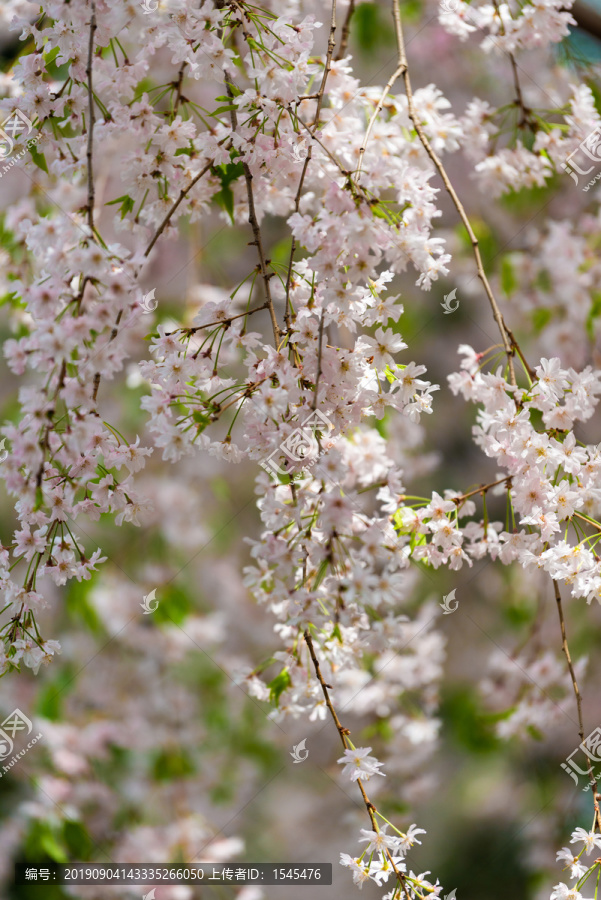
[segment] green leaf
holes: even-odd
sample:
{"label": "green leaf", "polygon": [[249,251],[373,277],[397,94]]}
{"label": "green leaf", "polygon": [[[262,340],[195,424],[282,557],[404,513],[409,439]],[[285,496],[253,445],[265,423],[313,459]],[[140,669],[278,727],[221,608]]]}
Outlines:
{"label": "green leaf", "polygon": [[46,719],[53,721],[58,721],[62,718],[63,705],[68,695],[69,690],[74,688],[76,684],[73,667],[67,664],[52,681],[44,685],[36,697],[35,708],[36,713]]}
{"label": "green leaf", "polygon": [[228,213],[233,225],[234,221],[233,213],[234,209],[234,200],[233,193],[229,185],[244,173],[244,165],[240,162],[233,163],[213,167],[211,171],[219,177],[222,187],[221,191],[215,194],[213,198],[216,203]]}
{"label": "green leaf", "polygon": [[92,841],[85,827],[80,822],[72,820],[67,820],[64,824],[63,833],[71,858],[80,861],[89,861],[93,846]]}
{"label": "green leaf", "polygon": [[11,253],[17,249],[18,245],[13,232],[6,228],[4,218],[4,214],[0,218],[0,246],[7,251]]}
{"label": "green leaf", "polygon": [[510,191],[500,197],[500,203],[513,214],[519,217],[525,215],[534,208],[538,209],[544,207],[556,193],[560,182],[560,176],[554,175],[547,179],[545,185],[528,188],[525,187]]}
{"label": "green leaf", "polygon": [[50,833],[46,833],[41,836],[40,841],[40,845],[50,858],[60,863],[66,863],[68,860],[68,855],[64,846],[55,836]]}
{"label": "green leaf", "polygon": [[587,317],[586,324],[586,328],[588,336],[592,341],[594,338],[594,320],[600,316],[601,316],[601,293],[597,292],[592,292],[592,301],[591,308]]}
{"label": "green leaf", "polygon": [[44,172],[48,173],[48,168],[47,163],[45,157],[43,153],[39,153],[35,144],[32,144],[29,148],[31,155],[32,159],[36,166],[43,170]]}
{"label": "green leaf", "polygon": [[373,217],[383,219],[392,224],[393,220],[391,215],[387,209],[380,203],[376,203],[371,206],[371,210]]}
{"label": "green leaf", "polygon": [[209,795],[211,802],[217,805],[221,805],[232,802],[235,792],[231,777],[229,780],[225,780],[221,783],[212,788]]}
{"label": "green leaf", "polygon": [[418,21],[423,11],[423,6],[420,0],[404,0],[403,7],[403,15],[406,21],[413,22]]}
{"label": "green leaf", "polygon": [[229,187],[225,187],[213,196],[213,200],[223,209],[227,212],[233,225],[235,224],[233,215],[234,207],[234,200],[233,193]]}
{"label": "green leaf", "polygon": [[513,265],[509,256],[505,256],[502,260],[501,267],[501,285],[504,292],[509,297],[515,290],[517,286],[517,281]]}
{"label": "green leaf", "polygon": [[238,111],[238,106],[231,104],[225,105],[219,107],[215,110],[208,114],[213,117],[217,117],[221,114],[225,112]]}
{"label": "green leaf", "polygon": [[357,6],[354,14],[351,32],[355,37],[361,51],[367,54],[372,53],[380,45],[390,44],[393,39],[389,21],[384,16],[381,9],[375,4],[369,3],[362,3]]}
{"label": "green leaf", "polygon": [[71,580],[66,592],[65,603],[65,608],[72,621],[82,624],[95,635],[99,636],[105,634],[105,628],[95,608],[89,598],[95,579],[93,578],[88,581],[79,582]]}
{"label": "green leaf", "polygon": [[550,274],[547,269],[542,269],[538,274],[536,278],[535,283],[536,287],[540,289],[542,292],[549,293],[552,288],[552,283]]}
{"label": "green leaf", "polygon": [[25,852],[28,859],[39,861],[45,856],[56,862],[65,864],[68,860],[68,852],[62,836],[56,827],[45,821],[35,821],[28,833],[25,842]]}
{"label": "green leaf", "polygon": [[388,719],[377,719],[375,722],[367,726],[361,730],[361,737],[367,741],[377,737],[389,742],[395,737],[395,732]]}
{"label": "green leaf", "polygon": [[[385,369],[385,375],[387,379],[391,384],[395,382],[397,378],[393,370],[392,370],[388,364]],[[398,368],[405,368],[405,366],[400,366],[399,364]]]}
{"label": "green leaf", "polygon": [[120,210],[121,214],[121,219],[123,220],[127,214],[133,211],[135,204],[134,200],[130,196],[126,194],[112,201],[108,201],[105,205],[110,205],[121,204]]}
{"label": "green leaf", "polygon": [[60,47],[56,46],[58,47],[53,48],[50,52],[44,54],[44,61],[46,65],[50,65],[55,60],[58,55],[60,51]]}
{"label": "green leaf", "polygon": [[196,768],[190,756],[180,747],[166,749],[162,749],[155,755],[152,766],[152,772],[153,776],[156,781],[168,781],[183,778],[190,776],[196,772]]}
{"label": "green leaf", "polygon": [[292,683],[288,669],[285,668],[267,685],[270,692],[270,699],[277,707],[279,704],[279,699],[281,695]]}
{"label": "green leaf", "polygon": [[601,89],[594,79],[590,78],[584,78],[585,82],[590,89],[593,95],[594,103],[597,112],[601,115]]}
{"label": "green leaf", "polygon": [[536,332],[540,332],[548,324],[552,317],[552,313],[549,309],[541,307],[533,311],[532,316],[533,325]]}
{"label": "green leaf", "polygon": [[236,180],[244,174],[244,166],[242,162],[229,162],[231,163],[220,165],[214,168],[215,173],[219,177],[222,185],[222,187],[227,187],[232,181]]}
{"label": "green leaf", "polygon": [[168,584],[160,588],[159,595],[160,601],[157,608],[152,614],[153,620],[159,624],[174,625],[181,625],[194,609],[187,590],[175,584]]}
{"label": "green leaf", "polygon": [[273,245],[270,249],[270,257],[272,261],[283,265],[287,265],[289,260],[292,241],[292,238],[287,237]]}
{"label": "green leaf", "polygon": [[[497,255],[499,250],[498,244],[496,238],[491,229],[485,221],[474,217],[472,220],[472,227],[478,241],[485,268],[490,265]],[[472,247],[470,239],[462,225],[458,225],[456,229],[457,236],[465,248],[471,252]]]}
{"label": "green leaf", "polygon": [[537,728],[533,724],[529,724],[526,729],[530,736],[534,738],[535,740],[540,741],[544,740],[545,737],[543,733]]}
{"label": "green leaf", "polygon": [[317,590],[328,570],[330,563],[328,559],[326,559],[321,562],[317,572],[313,586],[313,591]]}
{"label": "green leaf", "polygon": [[474,753],[490,753],[496,751],[501,744],[494,731],[494,724],[501,719],[508,717],[513,710],[509,710],[499,714],[486,714],[481,707],[481,700],[472,687],[468,686],[460,686],[448,692],[444,698],[441,707],[441,715],[446,729],[452,736],[455,743]]}

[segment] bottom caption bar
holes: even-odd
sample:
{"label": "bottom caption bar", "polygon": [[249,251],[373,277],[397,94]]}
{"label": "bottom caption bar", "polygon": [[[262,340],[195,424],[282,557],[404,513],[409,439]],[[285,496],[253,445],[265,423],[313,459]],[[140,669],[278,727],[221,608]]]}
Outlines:
{"label": "bottom caption bar", "polygon": [[122,885],[132,884],[139,885],[192,885],[201,883],[216,884],[276,885],[290,884],[301,885],[332,885],[332,863],[269,863],[216,865],[212,864],[186,864],[178,865],[142,864],[134,865],[74,863],[70,864],[52,864],[42,867],[19,864],[15,866],[15,886],[35,883],[44,884],[103,885],[107,884]]}

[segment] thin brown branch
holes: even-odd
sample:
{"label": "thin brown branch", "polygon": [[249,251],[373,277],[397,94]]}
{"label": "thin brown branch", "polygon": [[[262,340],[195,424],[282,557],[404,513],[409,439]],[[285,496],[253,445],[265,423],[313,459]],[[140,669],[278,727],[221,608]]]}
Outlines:
{"label": "thin brown branch", "polygon": [[321,672],[319,661],[316,655],[312,638],[308,630],[305,630],[304,636],[318,680],[321,686],[326,705],[335,724],[337,729],[344,749],[348,748],[346,736],[349,732],[341,723],[334,708],[330,698],[328,688]]}
{"label": "thin brown branch", "polygon": [[347,49],[350,32],[350,27],[351,21],[355,8],[356,0],[350,0],[349,6],[345,20],[342,28],[340,45],[337,53],[334,59],[337,61],[344,57]]}
{"label": "thin brown branch", "polygon": [[362,145],[360,149],[358,163],[356,171],[356,180],[358,181],[361,171],[362,163],[371,131],[377,117],[381,111],[387,96],[396,81],[406,70],[406,63],[399,64],[389,79],[383,90],[375,109],[369,121],[364,137]]}
{"label": "thin brown branch", "polygon": [[91,13],[88,48],[87,68],[86,68],[88,96],[87,151],[86,150],[87,165],[88,203],[87,209],[88,223],[91,232],[94,233],[94,211],[95,193],[93,169],[93,135],[95,119],[93,89],[93,69],[94,37],[97,26],[96,19],[95,0],[90,0],[91,8]]}
{"label": "thin brown branch", "polygon": [[[327,79],[331,69],[331,65],[335,42],[336,20],[336,0],[332,1],[330,28],[324,71],[320,86],[316,94],[312,95],[317,101],[314,121],[310,127],[302,123],[313,139],[319,125],[319,121]],[[293,234],[289,259],[286,284],[285,309],[284,317],[288,333],[291,328],[291,315],[290,292],[294,259],[297,245],[295,236]],[[295,212],[299,213],[301,194],[309,164],[312,156],[312,147],[310,144],[303,166],[295,198]]]}
{"label": "thin brown branch", "polygon": [[[118,328],[123,314],[123,310],[120,310],[117,315],[115,322],[111,331],[107,345],[111,343],[117,336],[118,332]],[[96,401],[101,378],[101,372],[96,372],[94,377],[92,398],[94,403]]]}
{"label": "thin brown branch", "polygon": [[415,106],[407,60],[400,8],[400,0],[392,0],[394,21],[399,55],[398,66],[402,69],[409,115],[421,144],[438,172],[466,230],[470,240],[476,263],[477,272],[490,304],[493,315],[500,332],[509,367],[511,384],[516,385],[514,361],[515,347],[511,340],[484,268],[478,240],[474,232],[468,216],[439,157],[433,149],[424,131]]}
{"label": "thin brown branch", "polygon": [[173,111],[173,115],[175,116],[181,100],[184,73],[187,63],[184,61],[179,69],[177,82],[175,86],[176,90],[176,95],[174,101]]}
{"label": "thin brown branch", "polygon": [[[299,118],[297,118],[298,124],[302,126],[309,134],[313,140],[317,142],[324,152],[344,176],[348,177],[352,174],[350,170],[345,169],[340,162],[323,143],[310,127]],[[289,106],[289,111],[291,111]]]}
{"label": "thin brown branch", "polygon": [[575,511],[574,516],[592,526],[596,531],[601,532],[601,525],[599,525],[587,517]]}
{"label": "thin brown branch", "polygon": [[[350,734],[349,729],[345,728],[340,721],[332,702],[329,693],[328,686],[323,677],[320,666],[309,630],[304,631],[304,638],[307,645],[316,676],[320,684],[326,705],[338,731],[344,750],[349,749],[349,743],[346,736]],[[374,831],[378,833],[379,829],[376,817],[377,808],[370,800],[361,779],[356,779]],[[396,875],[398,881],[407,899],[411,900],[407,887],[406,880],[403,874],[396,866],[390,852],[387,849],[386,854]]]}
{"label": "thin brown branch", "polygon": [[479,494],[483,494],[490,489],[501,484],[511,482],[512,476],[507,476],[493,482],[483,485],[478,488],[463,494],[457,497],[451,498],[453,502],[458,505],[462,503],[470,497]]}
{"label": "thin brown branch", "polygon": [[[294,258],[297,245],[295,236],[293,233],[288,265],[285,293],[285,309],[284,318],[287,329],[289,333],[291,329],[291,314],[290,291],[291,287]],[[311,157],[311,146],[305,159],[301,176],[295,198],[295,213],[299,213],[301,195],[307,170]]]}
{"label": "thin brown branch", "polygon": [[259,259],[259,265],[264,285],[266,300],[271,319],[276,348],[279,348],[281,341],[281,333],[276,316],[269,283],[273,273],[268,272],[267,263],[263,246],[261,230],[258,221],[255,208],[253,188],[253,175],[247,163],[243,161],[244,176],[246,182],[249,213],[249,220],[253,233],[254,239],[252,243],[256,246]]}
{"label": "thin brown branch", "polygon": [[153,248],[156,242],[167,226],[170,220],[184,199],[195,185],[210,169],[215,164],[212,159],[193,179],[189,185],[184,189],[182,189],[177,199],[164,218],[144,252],[144,256],[147,257]]}
{"label": "thin brown branch", "polygon": [[[560,591],[558,582],[553,578],[553,584],[559,617],[562,641],[562,649],[565,655],[576,700],[579,729],[579,735],[581,743],[584,742],[584,724],[582,710],[582,696],[579,687],[567,640],[567,635]],[[600,796],[597,789],[597,782],[595,777],[590,759],[587,757],[590,780],[593,796],[595,815],[595,823],[601,834],[601,816],[599,804]]]}
{"label": "thin brown branch", "polygon": [[190,327],[184,327],[172,332],[166,333],[166,336],[171,336],[179,333],[192,334],[203,329],[220,325],[224,325],[229,326],[233,321],[243,317],[248,316],[268,308],[267,302],[260,306],[229,317],[225,319],[205,324],[205,325]]}
{"label": "thin brown branch", "polygon": [[[515,91],[516,93],[515,104],[520,111],[520,118],[517,126],[520,128],[527,124],[534,124],[530,114],[529,108],[525,105],[519,79],[518,68],[514,54],[510,51],[505,51],[503,47],[500,47],[501,51],[506,53],[509,58],[512,70]],[[499,32],[501,36],[506,36],[506,31],[502,16],[499,9],[498,0],[493,0],[493,4],[499,23]]]}
{"label": "thin brown branch", "polygon": [[323,344],[324,322],[325,310],[322,309],[320,320],[318,336],[318,346],[317,367],[314,396],[312,406],[313,413],[317,409],[319,385],[322,373],[322,348]]}
{"label": "thin brown branch", "polygon": [[[249,213],[249,220],[253,233],[254,239],[252,243],[256,246],[259,259],[259,268],[263,281],[267,307],[268,307],[272,325],[276,349],[280,347],[282,334],[278,324],[270,288],[270,279],[274,273],[268,271],[268,265],[263,246],[261,230],[256,213],[253,188],[253,175],[247,162],[242,159],[243,170],[246,184]],[[230,109],[232,132],[237,131],[237,114],[235,109]],[[228,97],[233,101],[233,94],[231,86],[226,80],[225,84]],[[237,0],[231,1],[240,9]],[[247,34],[244,30],[244,37],[248,44]]]}
{"label": "thin brown branch", "polygon": [[336,17],[336,0],[332,0],[330,27],[326,56],[326,60],[321,83],[317,93],[317,103],[314,121],[312,126],[314,130],[317,128],[322,106],[327,79],[330,71],[333,53],[335,45]]}

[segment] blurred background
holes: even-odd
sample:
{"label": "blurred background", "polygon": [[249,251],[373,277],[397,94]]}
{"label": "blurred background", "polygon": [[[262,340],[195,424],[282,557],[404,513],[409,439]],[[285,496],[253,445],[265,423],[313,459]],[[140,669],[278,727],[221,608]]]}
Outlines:
{"label": "blurred background", "polygon": [[[339,778],[339,739],[329,721],[274,720],[271,705],[247,696],[243,676],[269,659],[279,644],[267,611],[254,605],[243,583],[243,567],[251,562],[245,536],[257,537],[261,525],[254,504],[255,462],[232,466],[200,453],[172,465],[155,453],[140,479],[139,491],[154,501],[154,511],[141,528],[100,521],[80,536],[101,548],[108,561],[91,581],[55,588],[44,622],[47,633],[61,638],[63,653],[49,668],[0,680],[0,711],[5,717],[17,706],[28,714],[43,737],[0,782],[0,874],[3,896],[15,900],[143,896],[141,889],[12,885],[13,863],[211,861],[333,862],[332,887],[267,887],[264,897],[343,898],[357,890],[338,862],[339,852],[357,853],[358,829],[368,824],[356,790]],[[575,786],[560,766],[578,742],[575,702],[553,660],[563,666],[556,605],[546,578],[484,559],[458,572],[416,570],[408,615],[427,604],[445,641],[444,673],[440,686],[440,744],[411,789],[392,777],[372,791],[385,815],[428,829],[427,839],[407,857],[415,872],[430,870],[460,900],[542,900],[560,878],[554,852],[590,814],[590,794]],[[476,190],[470,161],[461,151],[444,160],[481,240],[485,265],[503,299],[506,317],[531,359],[557,354],[565,365],[599,365],[600,279],[593,225],[599,223],[595,195],[584,197],[556,178],[548,187],[507,195],[494,203]],[[430,380],[440,385],[408,488],[416,495],[451,487],[463,491],[496,478],[489,462],[470,440],[475,411],[449,392],[446,379],[458,367],[457,346],[464,342],[482,351],[498,338],[455,212],[442,196],[438,229],[454,254],[450,275],[426,294],[415,287],[413,272],[396,280],[405,310],[397,327],[409,347],[404,359],[426,364]],[[164,244],[148,273],[145,289],[155,288],[159,304],[147,326],[191,319],[201,304],[227,294],[254,264],[246,228],[232,227],[217,207],[212,215],[183,229],[179,241]],[[507,58],[482,55],[477,42],[462,44],[440,29],[436,4],[410,0],[403,5],[414,88],[436,83],[460,114],[475,94],[496,106],[506,101],[511,76]],[[349,50],[362,85],[383,85],[397,64],[388,4],[359,3],[354,13]],[[551,67],[565,67],[596,88],[601,33],[580,9],[584,25],[542,62],[535,51],[521,57],[525,94],[532,106],[541,105],[539,79]],[[589,658],[582,686],[587,733],[601,724],[598,651],[601,628],[600,608],[565,598],[570,644],[576,659]],[[127,372],[101,397],[106,419],[151,446],[139,400],[148,391],[135,360],[148,357],[142,333]],[[558,297],[548,273],[533,268],[531,250],[550,238],[549,220],[574,222],[583,256]],[[380,760],[388,757],[386,717],[347,717],[357,745],[371,745]],[[5,213],[29,190],[32,172],[21,168],[0,182],[0,206]],[[546,728],[510,726],[513,702],[527,691]],[[3,421],[17,416],[16,379],[0,360],[0,405]],[[233,896],[227,887],[158,889],[158,900]],[[265,223],[270,258],[288,259],[289,244],[277,219]],[[9,544],[15,523],[11,500],[0,486],[0,542]],[[7,32],[1,42],[4,71],[20,48]],[[143,616],[139,602],[155,588],[162,601],[151,616]],[[3,225],[1,259],[5,279],[10,272],[10,235]],[[566,327],[573,291],[582,298],[579,324]],[[455,589],[458,611],[444,618],[437,604]],[[529,671],[543,647],[552,648],[547,670]],[[460,305],[448,316],[440,305],[454,288]],[[296,765],[289,753],[303,739],[309,758]],[[490,518],[505,518],[504,500],[491,500]],[[303,5],[327,22],[328,3]],[[599,421],[589,421],[584,438],[600,440]],[[0,339],[15,336],[0,309]],[[384,892],[370,883],[362,889],[367,900]],[[258,900],[259,892],[248,887],[243,900]],[[156,80],[167,60],[158,58]]]}

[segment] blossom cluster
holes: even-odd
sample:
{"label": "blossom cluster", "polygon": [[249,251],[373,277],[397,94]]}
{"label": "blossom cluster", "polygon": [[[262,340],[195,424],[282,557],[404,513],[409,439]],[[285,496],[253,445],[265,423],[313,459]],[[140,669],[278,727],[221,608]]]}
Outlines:
{"label": "blossom cluster", "polygon": [[460,525],[460,521],[475,514],[475,502],[461,494],[448,490],[444,498],[434,492],[429,503],[400,507],[394,518],[400,533],[411,536],[413,556],[435,567],[445,563],[456,570],[487,554],[507,565],[515,560],[524,566],[537,566],[570,586],[572,596],[601,601],[601,569],[595,548],[599,536],[586,534],[587,524],[598,525],[601,453],[596,445],[587,445],[575,438],[574,423],[587,421],[593,415],[601,389],[601,372],[588,367],[580,372],[562,367],[559,359],[544,359],[535,367],[530,385],[525,389],[509,382],[499,368],[494,372],[481,372],[485,360],[468,345],[461,345],[461,370],[448,376],[452,392],[481,405],[473,431],[475,442],[500,468],[493,484],[486,486],[507,492],[507,522],[490,522],[487,517]]}
{"label": "blossom cluster", "polygon": [[[424,365],[411,359],[393,279],[403,274],[425,293],[451,272],[451,254],[433,225],[441,215],[434,178],[442,156],[464,149],[479,188],[491,196],[547,184],[570,152],[601,123],[593,92],[566,73],[553,72],[554,108],[525,102],[516,73],[510,144],[502,145],[508,107],[473,98],[460,116],[436,85],[362,87],[347,52],[319,54],[320,21],[297,4],[176,0],[148,9],[133,0],[115,6],[106,0],[49,0],[38,17],[31,4],[12,0],[13,28],[27,47],[3,85],[2,116],[21,111],[42,135],[31,155],[37,188],[14,204],[2,223],[8,246],[3,288],[16,331],[3,350],[13,375],[27,378],[19,393],[20,418],[2,427],[11,451],[1,468],[19,520],[9,547],[0,547],[0,584],[5,614],[0,674],[23,665],[37,672],[61,647],[41,634],[37,619],[57,586],[88,580],[106,558],[100,548],[89,550],[80,521],[141,524],[152,511],[151,488],[140,489],[141,473],[153,451],[112,421],[103,390],[120,375],[144,332],[143,284],[157,260],[156,245],[176,237],[183,216],[192,224],[217,214],[222,225],[248,229],[254,256],[186,318],[160,322],[138,370],[152,442],[166,460],[185,466],[196,450],[218,462],[254,465],[261,532],[249,542],[252,565],[245,567],[245,586],[272,617],[279,644],[267,663],[238,674],[253,698],[273,702],[272,718],[326,719],[332,708],[386,722],[391,775],[408,776],[401,790],[407,800],[434,787],[425,767],[438,739],[438,687],[444,664],[444,639],[435,627],[435,605],[410,603],[417,564],[456,571],[485,557],[542,570],[577,597],[601,602],[600,515],[601,450],[577,437],[594,414],[601,391],[601,371],[567,366],[554,355],[531,368],[520,353],[524,380],[514,379],[515,342],[501,319],[505,364],[492,371],[497,347],[482,354],[463,344],[461,370],[448,378],[452,392],[480,405],[473,439],[500,470],[489,485],[465,493],[448,489],[425,498],[407,496],[405,484],[430,466],[412,452],[422,439],[421,415],[432,413],[435,391]],[[454,36],[485,30],[484,49],[512,54],[560,41],[573,21],[567,4],[483,5],[443,2],[440,24]],[[407,868],[406,855],[423,829],[398,830],[369,802],[372,830],[361,830],[366,848],[360,857],[341,856],[356,883],[397,881],[387,898],[439,895],[442,887]],[[118,722],[87,731],[48,726],[53,763],[66,776],[80,776],[114,739],[128,712]],[[498,729],[504,735],[547,726],[554,710],[524,694],[513,669],[506,692],[521,694],[521,705]],[[370,747],[354,747],[342,729],[344,775],[361,784],[384,774]],[[149,835],[174,853],[209,833],[194,814]],[[565,692],[570,683],[553,658],[520,659],[527,677]],[[506,522],[488,520],[488,490],[506,494]],[[107,629],[114,635],[124,613],[101,594]],[[159,639],[149,667],[178,644],[172,633]],[[274,218],[286,235],[277,249],[267,241]],[[137,852],[148,833],[141,828],[126,845],[125,854]],[[589,871],[562,852],[579,884]],[[601,839],[577,829],[587,852]],[[562,883],[551,898],[581,897]],[[77,814],[85,804],[60,783]],[[580,290],[589,290],[593,276],[579,270]],[[401,44],[397,74],[408,76]],[[475,519],[477,494],[483,497],[483,517]],[[192,728],[185,742],[200,740]]]}

